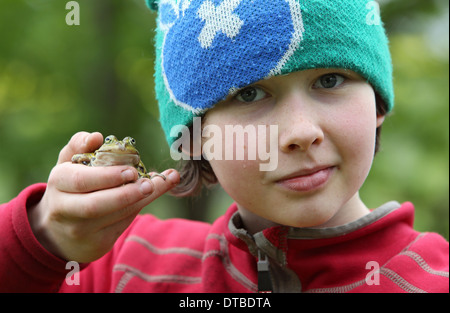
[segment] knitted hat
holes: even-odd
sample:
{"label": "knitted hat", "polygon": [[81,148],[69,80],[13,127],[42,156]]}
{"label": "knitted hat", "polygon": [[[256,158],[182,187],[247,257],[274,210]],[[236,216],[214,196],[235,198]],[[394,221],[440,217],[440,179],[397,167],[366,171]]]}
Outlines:
{"label": "knitted hat", "polygon": [[345,1],[340,0],[152,0],[146,0],[148,7],[158,11],[156,39],[156,64],[155,75],[156,91],[160,112],[160,121],[170,146],[177,138],[179,132],[170,132],[175,125],[191,126],[194,117],[200,116],[234,91],[269,77],[312,68],[342,68],[355,71],[367,80],[385,103],[389,112],[393,106],[392,67],[387,38],[379,16],[379,9],[376,1],[360,0]]}

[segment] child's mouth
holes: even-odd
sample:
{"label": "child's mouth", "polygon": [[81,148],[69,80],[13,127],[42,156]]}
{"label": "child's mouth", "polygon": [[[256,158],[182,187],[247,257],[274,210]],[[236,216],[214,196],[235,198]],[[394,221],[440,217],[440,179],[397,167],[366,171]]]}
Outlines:
{"label": "child's mouth", "polygon": [[278,184],[285,188],[298,192],[310,192],[320,188],[327,182],[334,171],[335,167],[333,166],[329,166],[327,167],[322,167],[301,172],[297,174],[290,175],[289,177],[277,181],[277,185]]}

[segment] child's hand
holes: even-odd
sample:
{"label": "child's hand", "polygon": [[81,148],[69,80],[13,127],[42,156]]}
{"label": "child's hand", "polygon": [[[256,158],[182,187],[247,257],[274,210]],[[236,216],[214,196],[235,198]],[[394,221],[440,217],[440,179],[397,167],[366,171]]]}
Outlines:
{"label": "child's hand", "polygon": [[128,166],[90,167],[71,163],[72,154],[92,152],[102,144],[103,138],[100,133],[91,133],[81,132],[74,135],[68,144],[61,150],[57,164],[50,173],[47,188],[40,202],[30,209],[28,214],[31,226],[36,237],[45,248],[54,254],[64,259],[80,262],[89,262],[100,258],[110,250],[118,238],[134,219],[141,209],[172,188],[179,182],[179,173],[172,169],[163,172],[167,180],[157,176],[151,180],[147,179],[139,179],[135,168]]}

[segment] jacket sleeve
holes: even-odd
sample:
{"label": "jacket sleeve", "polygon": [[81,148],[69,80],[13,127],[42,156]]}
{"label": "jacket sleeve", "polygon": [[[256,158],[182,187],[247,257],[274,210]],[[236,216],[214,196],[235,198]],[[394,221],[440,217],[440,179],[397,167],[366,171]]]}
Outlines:
{"label": "jacket sleeve", "polygon": [[43,248],[34,236],[29,223],[27,213],[27,208],[41,199],[47,184],[40,183],[31,186],[25,189],[15,198],[8,203],[0,205],[0,292],[57,292],[70,270],[65,269],[67,262],[53,255]]}

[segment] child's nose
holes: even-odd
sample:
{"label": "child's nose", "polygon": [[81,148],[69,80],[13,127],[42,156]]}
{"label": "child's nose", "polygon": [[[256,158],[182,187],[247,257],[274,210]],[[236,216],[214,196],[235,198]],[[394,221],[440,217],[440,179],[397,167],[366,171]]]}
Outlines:
{"label": "child's nose", "polygon": [[320,144],[324,139],[324,134],[321,125],[320,115],[315,112],[312,103],[308,104],[300,99],[294,99],[287,103],[286,102],[283,112],[283,120],[280,124],[279,144],[281,151],[285,152],[300,151],[306,151],[311,148],[311,146]]}

